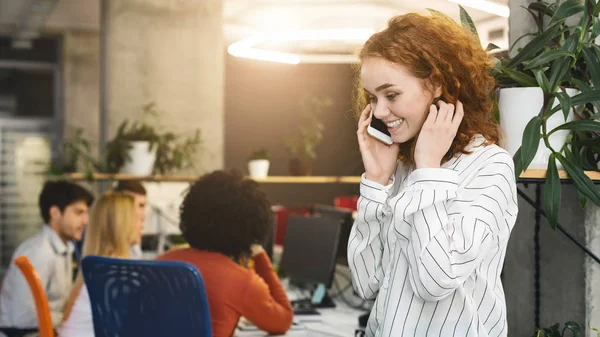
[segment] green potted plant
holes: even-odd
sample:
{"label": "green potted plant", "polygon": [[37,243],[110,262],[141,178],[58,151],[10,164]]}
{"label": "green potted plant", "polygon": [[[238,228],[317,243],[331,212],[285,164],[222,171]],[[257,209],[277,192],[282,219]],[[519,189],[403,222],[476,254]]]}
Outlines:
{"label": "green potted plant", "polygon": [[[583,208],[588,199],[600,206],[600,192],[595,188],[591,179],[584,174],[584,170],[597,170],[600,151],[598,139],[600,98],[600,89],[600,48],[594,42],[600,34],[600,5],[593,0],[568,0],[560,4],[544,2],[533,2],[526,9],[533,17],[537,26],[537,33],[526,34],[518,39],[531,38],[514,56],[498,60],[493,72],[499,91],[500,120],[509,152],[514,156],[516,177],[529,168],[543,168],[547,170],[544,191],[544,205],[549,221],[554,227],[557,222],[560,205],[560,189],[559,168],[564,168],[577,189]],[[465,25],[470,20],[462,20]]]}
{"label": "green potted plant", "polygon": [[268,152],[265,148],[261,148],[252,152],[248,160],[248,166],[249,176],[252,178],[267,178],[270,164]]}
{"label": "green potted plant", "polygon": [[322,122],[322,113],[333,105],[333,101],[329,98],[307,97],[302,101],[301,106],[302,121],[296,134],[284,138],[284,145],[288,150],[292,157],[289,163],[290,174],[294,176],[303,176],[310,175],[312,170],[312,161],[316,159],[316,148],[322,140],[324,126]]}
{"label": "green potted plant", "polygon": [[120,124],[115,137],[108,142],[105,153],[106,170],[110,173],[124,173],[138,175],[165,174],[175,169],[183,169],[193,167],[193,157],[201,143],[200,132],[197,128],[191,137],[184,138],[172,132],[162,132],[148,122],[146,118],[159,116],[159,111],[153,102],[143,106],[144,118],[140,121],[135,121],[131,123],[127,118]]}

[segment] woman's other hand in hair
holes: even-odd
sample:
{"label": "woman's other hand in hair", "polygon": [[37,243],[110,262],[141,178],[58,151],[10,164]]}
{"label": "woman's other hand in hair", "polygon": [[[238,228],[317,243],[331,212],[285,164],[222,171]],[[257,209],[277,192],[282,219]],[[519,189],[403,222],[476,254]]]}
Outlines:
{"label": "woman's other hand in hair", "polygon": [[437,106],[431,104],[429,114],[421,130],[417,140],[414,157],[416,168],[439,168],[442,160],[450,148],[456,135],[464,114],[463,106],[461,102],[457,101],[456,106],[442,101],[438,101]]}

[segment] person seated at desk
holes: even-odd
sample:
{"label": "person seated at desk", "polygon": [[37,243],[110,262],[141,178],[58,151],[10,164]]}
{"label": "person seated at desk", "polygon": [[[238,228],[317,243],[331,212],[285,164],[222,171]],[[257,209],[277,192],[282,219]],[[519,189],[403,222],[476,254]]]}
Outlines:
{"label": "person seated at desk", "polygon": [[[83,257],[90,255],[102,256],[116,258],[128,258],[130,254],[130,246],[140,238],[142,226],[139,218],[136,214],[134,203],[134,198],[131,194],[116,192],[106,192],[97,202],[92,209],[83,250]],[[94,337],[94,331],[91,304],[81,271],[78,274],[66,304],[63,323],[59,331],[59,337]]]}
{"label": "person seated at desk", "polygon": [[[138,217],[138,221],[143,225],[145,220],[147,199],[147,193],[146,189],[141,182],[134,180],[120,180],[112,190],[112,191],[130,194],[134,197],[135,202],[136,216]],[[140,234],[140,238],[132,244],[129,258],[134,259],[143,259],[143,255],[141,247],[141,231]],[[75,242],[75,251],[78,263],[82,255],[83,245],[85,239],[85,231],[80,242]]]}
{"label": "person seated at desk", "polygon": [[53,324],[57,325],[61,321],[66,300],[72,285],[73,274],[72,267],[73,245],[72,240],[81,240],[82,232],[88,221],[88,206],[93,200],[93,195],[84,188],[74,183],[61,180],[45,182],[39,197],[39,207],[41,215],[45,223],[40,231],[20,244],[13,254],[12,259],[5,276],[0,293],[0,326],[6,328],[29,329],[38,327],[37,313],[32,293],[23,275],[13,261],[17,256],[26,256],[34,267],[43,286],[48,299]]}
{"label": "person seated at desk", "polygon": [[[136,213],[139,222],[143,224],[145,220],[146,213],[147,195],[147,191],[141,182],[134,180],[120,180],[112,190],[118,192],[128,193],[134,196]],[[130,258],[133,259],[143,259],[143,256],[141,246],[141,232],[140,234],[140,239],[135,242],[131,247]]]}
{"label": "person seated at desk", "polygon": [[[214,337],[227,337],[232,335],[241,316],[268,333],[283,334],[292,326],[293,311],[284,289],[272,266],[269,258],[262,247],[256,243],[264,242],[272,222],[270,205],[265,194],[254,181],[244,179],[242,175],[232,172],[216,171],[202,177],[190,187],[180,209],[180,230],[191,248],[169,251],[157,259],[188,262],[196,266],[202,275],[207,293]],[[242,266],[239,262],[251,260],[255,269]]]}

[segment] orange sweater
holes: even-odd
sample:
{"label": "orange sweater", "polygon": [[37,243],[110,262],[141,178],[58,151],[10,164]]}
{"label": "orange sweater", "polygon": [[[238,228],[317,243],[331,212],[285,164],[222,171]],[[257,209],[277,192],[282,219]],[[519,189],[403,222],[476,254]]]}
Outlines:
{"label": "orange sweater", "polygon": [[293,316],[293,311],[286,294],[275,272],[267,255],[263,252],[254,258],[254,270],[245,268],[235,263],[231,258],[219,253],[198,250],[193,248],[169,251],[157,258],[161,260],[168,260],[188,262],[196,266],[202,275],[204,281],[209,303],[213,333],[213,337],[225,337],[232,336],[240,316],[243,316],[259,328],[271,334],[283,334],[291,327]]}

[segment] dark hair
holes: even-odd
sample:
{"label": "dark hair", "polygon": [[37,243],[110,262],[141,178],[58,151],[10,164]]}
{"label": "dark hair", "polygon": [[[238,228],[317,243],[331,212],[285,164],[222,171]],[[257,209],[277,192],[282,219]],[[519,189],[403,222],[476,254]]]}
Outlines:
{"label": "dark hair", "polygon": [[244,179],[240,173],[233,171],[215,171],[201,177],[190,186],[180,208],[180,228],[184,238],[193,248],[217,252],[234,257],[249,256],[251,244],[264,242],[272,222],[272,215],[269,202],[265,193],[259,189],[259,185],[255,181]]}
{"label": "dark hair", "polygon": [[120,180],[114,188],[113,190],[119,192],[128,192],[146,196],[147,192],[145,188],[142,184],[141,182],[134,180]]}
{"label": "dark hair", "polygon": [[[499,126],[491,119],[492,103],[491,91],[494,86],[494,78],[488,73],[492,66],[491,59],[478,41],[475,34],[444,16],[436,15],[425,16],[413,13],[392,17],[386,29],[371,36],[361,49],[359,56],[361,62],[370,57],[380,57],[390,62],[404,66],[413,76],[429,80],[430,84],[441,85],[442,91],[441,99],[454,105],[458,99],[464,104],[464,116],[456,136],[443,161],[448,160],[465,149],[475,134],[482,134],[487,144],[499,142]],[[413,163],[415,142],[414,138],[408,142],[400,145],[399,159],[406,163]],[[357,116],[364,109],[368,101],[368,96],[358,78],[356,87],[357,91]]]}
{"label": "dark hair", "polygon": [[57,206],[62,213],[69,205],[83,200],[88,206],[92,204],[94,197],[89,191],[78,184],[63,180],[57,180],[55,181],[46,181],[39,196],[39,206],[41,215],[46,224],[48,224],[50,220],[50,208],[53,206]]}

